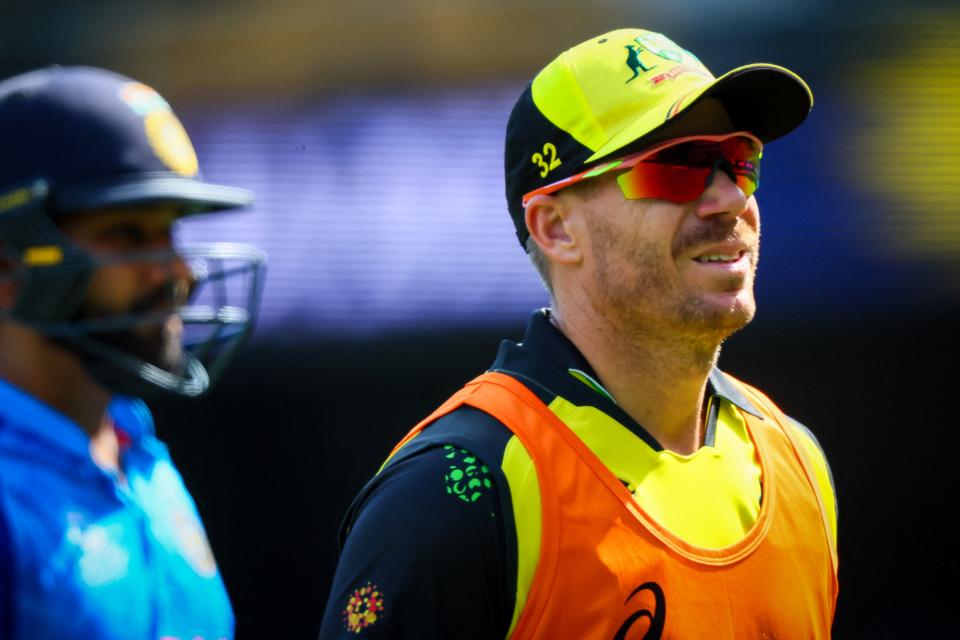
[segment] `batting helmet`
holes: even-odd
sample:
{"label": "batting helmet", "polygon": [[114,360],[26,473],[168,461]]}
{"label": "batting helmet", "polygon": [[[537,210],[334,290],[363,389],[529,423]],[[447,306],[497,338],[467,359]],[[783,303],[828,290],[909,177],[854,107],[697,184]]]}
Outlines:
{"label": "batting helmet", "polygon": [[[188,135],[167,102],[152,88],[111,71],[87,67],[54,67],[30,72],[0,82],[0,136],[4,147],[0,159],[0,247],[4,251],[3,273],[17,282],[15,300],[1,315],[47,335],[80,355],[92,374],[111,390],[143,395],[157,388],[187,396],[202,395],[252,328],[262,288],[266,257],[260,250],[246,245],[214,244],[177,252],[191,268],[194,280],[192,301],[178,310],[187,335],[182,362],[172,371],[113,347],[103,336],[146,323],[162,323],[170,314],[130,313],[107,318],[79,319],[78,311],[100,259],[69,240],[59,229],[57,222],[76,213],[113,207],[168,203],[184,216],[251,206],[253,196],[245,190],[207,183],[201,179],[196,155]],[[195,304],[204,295],[215,303]]]}

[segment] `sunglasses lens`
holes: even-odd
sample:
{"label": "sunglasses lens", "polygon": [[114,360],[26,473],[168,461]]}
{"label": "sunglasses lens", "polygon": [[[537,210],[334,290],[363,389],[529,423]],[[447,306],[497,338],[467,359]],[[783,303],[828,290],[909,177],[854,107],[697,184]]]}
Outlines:
{"label": "sunglasses lens", "polygon": [[668,200],[677,203],[686,203],[698,199],[707,187],[709,178],[719,169],[732,176],[738,186],[746,196],[752,195],[758,187],[761,149],[753,140],[745,137],[735,137],[721,142],[703,141],[693,141],[670,146],[636,164],[631,170],[620,175],[617,179],[624,196],[629,199],[641,199],[648,198]]}
{"label": "sunglasses lens", "polygon": [[626,199],[660,199],[680,203],[696,200],[704,191],[707,179],[712,172],[712,168],[701,168],[641,162],[627,172],[617,177],[617,181]]}
{"label": "sunglasses lens", "polygon": [[759,179],[758,168],[756,168],[750,172],[743,172],[734,168],[735,181],[737,185],[747,197],[751,196],[757,189],[759,185]]}

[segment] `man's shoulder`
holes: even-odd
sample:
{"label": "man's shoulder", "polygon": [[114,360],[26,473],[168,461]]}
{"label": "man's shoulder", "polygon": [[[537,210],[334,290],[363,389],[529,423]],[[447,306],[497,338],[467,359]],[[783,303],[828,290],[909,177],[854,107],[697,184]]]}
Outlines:
{"label": "man's shoulder", "polygon": [[[462,502],[475,502],[485,493],[494,493],[502,474],[500,466],[504,450],[512,435],[508,428],[487,413],[469,406],[461,406],[427,426],[386,461],[382,468],[370,479],[357,496],[346,515],[344,533],[350,529],[350,524],[365,510],[389,511],[397,509],[450,509],[450,499]],[[497,496],[491,494],[488,498],[497,501]]]}
{"label": "man's shoulder", "polygon": [[490,463],[496,464],[502,456],[503,450],[512,435],[511,431],[502,423],[491,415],[472,406],[462,405],[428,425],[416,436],[408,442],[387,462],[384,469],[402,461],[424,456],[433,449],[452,446],[466,449]]}
{"label": "man's shoulder", "polygon": [[[461,407],[437,420],[400,449],[362,489],[345,516],[340,535],[341,556],[321,637],[346,637],[334,614],[348,606],[352,595],[368,587],[367,582],[390,607],[375,627],[385,637],[485,637],[502,636],[509,624],[512,605],[515,548],[509,492],[498,465],[511,434],[507,428],[485,413],[471,407]],[[463,632],[463,619],[472,619],[478,628]],[[436,629],[416,631],[428,619]],[[434,604],[423,600],[419,594],[426,594],[439,601]],[[360,629],[347,622],[349,632]]]}

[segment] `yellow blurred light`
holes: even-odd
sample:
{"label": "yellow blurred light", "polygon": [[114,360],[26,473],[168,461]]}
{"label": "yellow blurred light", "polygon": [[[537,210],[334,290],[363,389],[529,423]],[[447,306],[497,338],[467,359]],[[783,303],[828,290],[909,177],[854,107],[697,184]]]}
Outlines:
{"label": "yellow blurred light", "polygon": [[884,245],[905,256],[952,261],[960,258],[960,20],[955,13],[937,12],[918,17],[916,23],[905,24],[882,58],[873,58],[857,71],[853,82],[864,119],[849,158],[859,183],[868,190],[891,203],[892,215],[884,219],[884,239],[893,243]]}

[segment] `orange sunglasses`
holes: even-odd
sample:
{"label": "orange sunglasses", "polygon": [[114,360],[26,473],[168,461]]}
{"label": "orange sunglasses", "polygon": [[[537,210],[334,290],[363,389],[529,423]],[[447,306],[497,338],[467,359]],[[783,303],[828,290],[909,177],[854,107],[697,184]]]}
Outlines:
{"label": "orange sunglasses", "polygon": [[612,171],[623,171],[616,178],[625,199],[661,199],[680,204],[691,202],[699,198],[709,185],[717,169],[723,170],[749,198],[759,186],[759,162],[762,155],[762,142],[750,133],[742,131],[723,135],[704,135],[684,137],[669,140],[643,151],[601,165],[527,193],[522,197],[522,204],[525,208],[533,197],[552,193],[587,179],[594,178]]}

